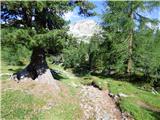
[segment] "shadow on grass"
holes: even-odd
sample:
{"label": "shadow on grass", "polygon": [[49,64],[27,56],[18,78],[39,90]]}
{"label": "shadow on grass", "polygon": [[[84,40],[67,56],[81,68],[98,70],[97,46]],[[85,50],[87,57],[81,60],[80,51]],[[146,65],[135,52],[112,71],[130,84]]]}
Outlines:
{"label": "shadow on grass", "polygon": [[50,70],[51,72],[53,77],[57,80],[67,79],[65,78],[67,77],[65,77],[58,71],[51,69]]}
{"label": "shadow on grass", "polygon": [[132,85],[137,87],[139,89],[147,91],[152,91],[153,87],[156,91],[160,91],[160,78],[156,78],[158,79],[156,81],[154,77],[147,77],[143,75],[135,74],[131,74],[133,75],[129,76],[126,74],[117,74],[109,75],[105,75],[101,73],[91,73],[91,75],[98,77],[102,79],[111,78],[116,81],[123,81],[131,83]]}
{"label": "shadow on grass", "polygon": [[153,116],[158,120],[160,120],[160,112],[152,112],[152,116]]}
{"label": "shadow on grass", "polygon": [[[66,79],[65,78],[65,77],[59,72],[55,70],[51,69],[50,69],[53,76],[56,80]],[[14,69],[11,68],[7,70],[14,72],[12,73],[17,73],[23,70],[23,68],[19,68],[15,69]]]}
{"label": "shadow on grass", "polygon": [[83,77],[88,75],[92,73],[88,70],[89,69],[78,67],[76,68],[75,68],[72,70],[74,74],[78,77]]}
{"label": "shadow on grass", "polygon": [[145,109],[150,113],[150,115],[154,117],[155,119],[160,120],[160,110],[158,111],[154,111],[150,109],[144,108]]}

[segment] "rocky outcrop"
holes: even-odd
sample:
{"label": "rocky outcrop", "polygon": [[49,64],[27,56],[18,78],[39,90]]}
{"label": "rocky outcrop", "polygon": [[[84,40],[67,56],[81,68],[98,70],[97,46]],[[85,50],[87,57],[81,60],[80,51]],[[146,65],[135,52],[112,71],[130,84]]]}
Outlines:
{"label": "rocky outcrop", "polygon": [[113,100],[112,99],[108,94],[108,91],[102,91],[97,88],[96,88],[92,86],[82,86],[80,93],[81,94],[80,97],[81,102],[80,105],[84,113],[83,120],[88,120],[92,119],[99,120],[122,120],[122,116],[120,111]]}

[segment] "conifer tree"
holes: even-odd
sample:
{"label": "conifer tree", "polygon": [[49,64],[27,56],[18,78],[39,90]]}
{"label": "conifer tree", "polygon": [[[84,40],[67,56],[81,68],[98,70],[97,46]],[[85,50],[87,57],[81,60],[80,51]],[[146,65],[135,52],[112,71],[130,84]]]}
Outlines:
{"label": "conifer tree", "polygon": [[106,31],[105,36],[106,34],[106,39],[105,43],[110,46],[112,46],[112,51],[108,50],[108,57],[106,58],[114,60],[112,68],[116,69],[117,71],[121,70],[127,72],[129,76],[130,76],[133,71],[133,67],[134,63],[133,58],[134,57],[133,53],[134,49],[136,49],[134,45],[135,43],[136,31],[137,31],[145,27],[147,23],[154,24],[158,22],[156,19],[153,19],[145,17],[142,13],[147,11],[151,11],[154,8],[160,5],[160,2],[154,2],[148,1],[150,2],[144,1],[107,1],[106,4],[106,12],[104,16],[103,15],[104,21],[104,30]]}
{"label": "conifer tree", "polygon": [[[1,18],[3,22],[2,26],[4,29],[9,28],[8,31],[12,27],[11,33],[7,31],[7,35],[3,34],[2,37],[2,45],[10,45],[10,44],[14,45],[21,44],[32,50],[31,60],[29,65],[23,70],[17,73],[17,79],[21,79],[22,75],[24,77],[30,77],[33,79],[38,79],[38,81],[49,83],[53,82],[53,78],[49,69],[45,57],[46,59],[46,54],[56,54],[60,53],[63,48],[64,42],[70,39],[67,33],[67,29],[63,26],[66,25],[66,21],[63,19],[63,15],[69,11],[72,11],[77,5],[79,8],[79,14],[82,15],[87,16],[91,16],[95,14],[91,11],[95,6],[91,3],[87,1],[31,1],[4,1],[2,2],[1,3]],[[23,35],[24,32],[26,36]]]}

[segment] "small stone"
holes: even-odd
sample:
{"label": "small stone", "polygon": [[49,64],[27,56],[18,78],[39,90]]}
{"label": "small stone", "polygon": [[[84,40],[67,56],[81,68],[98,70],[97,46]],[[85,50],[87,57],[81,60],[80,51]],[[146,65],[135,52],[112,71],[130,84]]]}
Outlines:
{"label": "small stone", "polygon": [[118,96],[121,97],[127,97],[129,96],[123,93],[119,93]]}
{"label": "small stone", "polygon": [[107,94],[111,97],[114,97],[114,94],[112,93]]}

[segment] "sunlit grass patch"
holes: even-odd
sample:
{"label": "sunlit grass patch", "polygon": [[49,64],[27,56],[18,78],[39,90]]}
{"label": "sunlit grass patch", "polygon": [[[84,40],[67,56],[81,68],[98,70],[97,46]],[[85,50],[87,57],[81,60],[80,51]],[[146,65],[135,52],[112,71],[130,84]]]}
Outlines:
{"label": "sunlit grass patch", "polygon": [[82,112],[79,106],[80,105],[68,103],[63,102],[65,103],[61,103],[57,105],[49,110],[42,114],[43,118],[44,119],[51,120],[55,119],[53,120],[79,120],[82,116]]}
{"label": "sunlit grass patch", "polygon": [[[158,94],[154,94],[150,91],[146,91],[141,89],[137,87],[137,85],[132,84],[128,82],[122,81],[117,81],[109,79],[108,84],[109,82],[109,90],[114,94],[123,93],[129,96],[126,98],[124,98],[122,97],[119,103],[120,107],[123,110],[121,111],[125,111],[131,114],[134,118],[134,119],[139,120],[144,120],[142,119],[149,120],[155,120],[160,119],[160,95]],[[139,104],[139,101],[144,104],[144,105]]]}
{"label": "sunlit grass patch", "polygon": [[106,80],[99,79],[98,77],[92,76],[86,76],[88,77],[83,77],[83,80],[82,78],[80,82],[82,83],[80,84],[87,85],[91,85],[96,86],[100,89],[103,90],[107,90],[108,89],[108,85]]}
{"label": "sunlit grass patch", "polygon": [[133,116],[135,120],[156,120],[160,119],[160,112],[147,109],[137,104],[135,99],[130,99],[124,98],[126,99],[122,99],[120,102],[120,107],[124,113],[126,111],[129,113]]}
{"label": "sunlit grass patch", "polygon": [[13,73],[18,72],[18,71],[23,69],[25,66],[20,66],[10,65],[6,64],[2,59],[1,62],[1,73]]}
{"label": "sunlit grass patch", "polygon": [[5,119],[27,119],[38,118],[39,111],[41,107],[45,104],[45,101],[34,96],[30,94],[23,92],[19,90],[7,90],[2,93],[1,102],[1,117]]}

